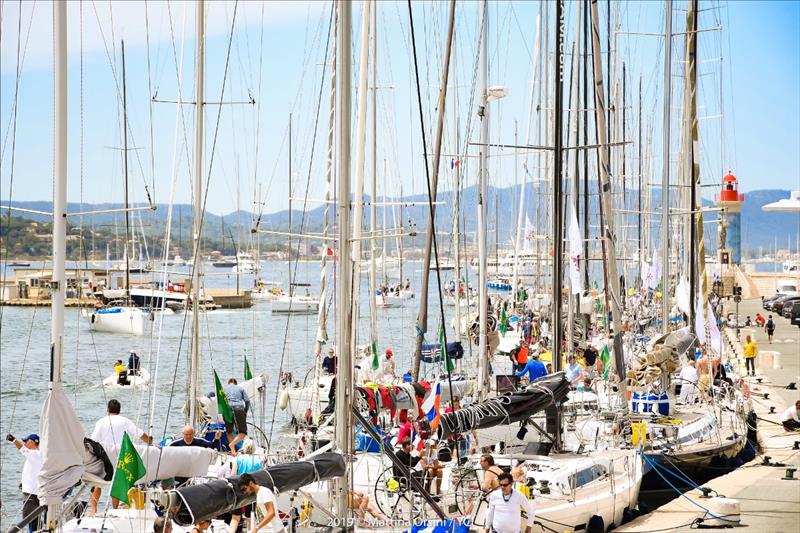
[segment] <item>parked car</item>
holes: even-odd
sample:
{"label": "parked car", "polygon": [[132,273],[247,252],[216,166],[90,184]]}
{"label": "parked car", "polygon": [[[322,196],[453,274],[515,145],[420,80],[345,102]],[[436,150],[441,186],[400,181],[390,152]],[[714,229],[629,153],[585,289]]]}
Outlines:
{"label": "parked car", "polygon": [[777,293],[776,293],[772,295],[764,298],[762,302],[762,308],[769,311],[770,307],[769,306],[778,298],[786,296],[785,294]]}
{"label": "parked car", "polygon": [[782,312],[785,304],[799,300],[800,300],[800,297],[794,296],[789,296],[776,300],[772,305],[772,311],[780,315]]}
{"label": "parked car", "polygon": [[794,308],[800,305],[800,297],[796,297],[791,299],[787,300],[783,303],[783,308],[780,314],[786,318],[791,318],[792,314]]}
{"label": "parked car", "polygon": [[783,301],[793,297],[793,295],[781,294],[780,296],[765,303],[765,309],[769,311],[777,311],[776,306],[779,303],[783,302]]}
{"label": "parked car", "polygon": [[791,309],[791,313],[790,320],[792,325],[796,325],[800,328],[800,304],[792,305]]}

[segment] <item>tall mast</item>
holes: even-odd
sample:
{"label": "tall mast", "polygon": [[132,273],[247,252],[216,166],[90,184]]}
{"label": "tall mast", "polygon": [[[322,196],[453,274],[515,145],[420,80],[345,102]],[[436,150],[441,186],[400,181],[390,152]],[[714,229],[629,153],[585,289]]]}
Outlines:
{"label": "tall mast", "polygon": [[639,272],[639,280],[638,287],[641,289],[643,283],[641,266],[644,256],[642,218],[642,192],[643,182],[642,171],[643,167],[642,124],[642,78],[640,74],[638,89],[638,134],[637,147],[638,151],[637,162],[638,167],[637,176],[638,181],[637,190],[637,197],[638,209],[637,207],[638,229],[638,252],[637,256],[639,261],[637,268]]}
{"label": "tall mast", "polygon": [[[337,2],[338,32],[337,38],[337,80],[338,150],[337,164],[339,244],[338,256],[339,268],[339,286],[336,293],[339,318],[337,325],[337,351],[338,357],[335,398],[335,433],[336,447],[345,457],[349,457],[352,444],[350,413],[353,368],[350,347],[352,312],[350,305],[352,278],[352,270],[350,233],[351,121],[351,67],[352,63],[351,34],[352,15],[350,2]],[[348,517],[350,472],[348,468],[345,476],[337,480],[335,487],[335,516]]]}
{"label": "tall mast", "polygon": [[[370,344],[373,354],[377,353],[377,324],[376,279],[377,275],[376,266],[376,256],[377,239],[376,235],[377,201],[377,78],[377,61],[376,52],[377,48],[376,23],[377,19],[376,12],[376,0],[370,0],[371,6],[370,14],[372,28],[370,46],[370,52],[372,68],[371,107],[372,152],[371,171],[370,233],[371,237],[370,242],[370,276],[369,280],[370,292],[369,300],[370,320]],[[383,233],[386,229],[384,224]],[[385,255],[383,261],[385,266]]]}
{"label": "tall mast", "polygon": [[55,178],[53,200],[53,268],[51,288],[52,307],[51,324],[51,352],[50,389],[62,380],[64,321],[64,311],[66,284],[65,274],[66,234],[67,227],[66,218],[67,145],[67,2],[55,2],[53,6],[54,12],[54,115],[54,172]]}
{"label": "tall mast", "polygon": [[292,255],[292,241],[291,237],[292,229],[292,114],[290,111],[288,119],[288,160],[287,164],[288,180],[288,226],[287,235],[288,261],[287,278],[288,276],[287,287],[291,297],[293,292],[291,273]]}
{"label": "tall mast", "polygon": [[[417,332],[413,370],[413,374],[418,380],[421,357],[423,338],[427,330],[427,319],[428,289],[430,273],[431,252],[435,243],[435,202],[437,195],[441,153],[441,147],[443,134],[449,71],[454,30],[455,6],[455,0],[451,0],[449,4],[448,30],[445,48],[445,54],[439,81],[439,91],[437,101],[437,119],[433,145],[434,149],[432,162],[424,161],[428,182],[429,210],[429,220],[426,233],[425,250],[423,257],[422,282],[417,320]],[[441,289],[441,273],[438,262],[438,251],[436,251],[437,266],[436,273],[438,285]],[[420,108],[420,122],[424,129],[422,112]],[[423,133],[423,142],[425,138]]]}
{"label": "tall mast", "polygon": [[122,65],[122,85],[123,107],[123,144],[124,188],[125,220],[125,293],[126,302],[130,300],[130,257],[129,248],[130,230],[129,199],[128,166],[128,124],[127,109],[126,86],[126,73],[125,46],[124,39],[121,43]]}
{"label": "tall mast", "polygon": [[357,121],[355,156],[355,168],[353,188],[354,202],[353,206],[352,251],[353,273],[352,300],[350,304],[353,315],[351,349],[354,354],[358,337],[358,325],[360,302],[360,266],[362,246],[361,241],[362,235],[364,192],[364,180],[366,152],[366,140],[368,92],[369,50],[371,0],[363,0],[361,16],[361,35],[358,82],[356,115]]}
{"label": "tall mast", "polygon": [[[553,342],[552,346],[553,354],[553,370],[557,372],[561,369],[561,350],[563,330],[561,324],[563,263],[563,180],[562,156],[563,142],[562,138],[563,104],[562,100],[563,84],[563,55],[564,51],[563,20],[563,0],[557,0],[555,4],[555,39],[556,43],[554,73],[554,105],[553,122],[554,144],[554,161],[552,179],[553,193],[551,199],[551,213],[553,225],[552,296],[553,307],[552,328]],[[560,430],[556,434],[557,443],[560,438]]]}
{"label": "tall mast", "polygon": [[[588,145],[589,118],[588,111],[589,107],[588,92],[589,83],[588,68],[588,59],[590,51],[588,28],[589,16],[589,0],[582,0],[585,14],[583,18],[583,35],[584,49],[582,53],[583,79],[584,80],[582,93],[583,123],[583,146]],[[590,270],[589,251],[589,242],[590,230],[589,223],[590,215],[589,188],[589,150],[583,150],[583,235],[584,241],[583,245],[584,259],[584,287],[589,288],[589,274]]]}
{"label": "tall mast", "polygon": [[193,200],[194,204],[193,237],[194,258],[193,262],[191,286],[192,312],[192,333],[191,356],[189,367],[189,424],[196,427],[198,420],[196,409],[196,400],[198,393],[200,346],[200,334],[199,313],[201,265],[201,234],[203,154],[204,126],[204,25],[205,19],[204,0],[197,0],[196,7],[196,92],[194,175],[194,187]]}
{"label": "tall mast", "polygon": [[487,160],[489,128],[487,82],[488,77],[487,44],[488,9],[487,0],[481,0],[480,10],[482,14],[479,59],[479,87],[478,92],[480,100],[478,111],[480,122],[480,142],[478,182],[479,186],[478,209],[477,219],[478,223],[479,284],[479,314],[478,393],[479,398],[488,386],[487,322],[488,317],[487,256],[486,244],[487,200],[487,189],[486,185],[487,171]]}
{"label": "tall mast", "polygon": [[[672,96],[671,83],[672,35],[672,0],[666,0],[665,31],[664,82],[664,96],[662,146],[662,181],[661,185],[662,203],[661,231],[662,275],[662,333],[667,333],[669,329],[670,295],[669,227],[670,184],[670,151],[671,141],[670,137],[671,113],[671,100]],[[693,301],[696,295],[691,295],[689,300]]]}
{"label": "tall mast", "polygon": [[[598,170],[600,181],[601,230],[607,253],[607,271],[606,298],[610,305],[614,330],[614,356],[611,360],[611,371],[620,377],[619,390],[621,398],[626,398],[625,372],[622,351],[622,323],[616,249],[616,238],[611,200],[611,189],[608,158],[609,150],[607,150],[605,99],[603,84],[602,63],[598,22],[599,20],[597,2],[592,2],[591,7],[593,65],[595,83],[595,112],[597,124],[598,148]],[[624,429],[629,432],[627,420]]]}

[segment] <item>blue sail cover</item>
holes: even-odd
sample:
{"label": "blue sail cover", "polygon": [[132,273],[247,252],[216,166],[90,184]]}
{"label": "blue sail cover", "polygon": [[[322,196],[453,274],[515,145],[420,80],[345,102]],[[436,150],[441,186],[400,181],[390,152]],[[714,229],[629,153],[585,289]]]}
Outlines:
{"label": "blue sail cover", "polygon": [[[430,363],[439,362],[441,359],[441,343],[422,344],[421,356],[422,362]],[[459,342],[453,342],[451,343],[447,343],[447,352],[451,360],[457,360],[463,358],[464,352],[463,345]]]}

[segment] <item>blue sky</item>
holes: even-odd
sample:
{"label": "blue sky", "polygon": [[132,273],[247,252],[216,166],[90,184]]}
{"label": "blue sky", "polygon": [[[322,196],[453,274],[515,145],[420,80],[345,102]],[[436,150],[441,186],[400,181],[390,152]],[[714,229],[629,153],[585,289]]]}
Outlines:
{"label": "blue sky", "polygon": [[[190,165],[192,161],[194,106],[183,106],[183,118],[173,103],[150,104],[150,95],[172,101],[179,95],[175,61],[183,51],[182,98],[193,100],[194,44],[194,6],[189,3],[150,3],[134,2],[71,2],[69,7],[70,55],[69,200],[93,202],[122,201],[121,134],[119,100],[113,69],[119,69],[120,39],[125,38],[129,127],[137,150],[130,155],[130,196],[142,202],[146,182],[157,202],[168,202],[175,171],[175,202],[191,201]],[[328,112],[328,81],[325,77],[313,163],[311,151],[330,10],[330,2],[242,2],[238,4],[224,100],[246,100],[251,93],[259,104],[223,106],[217,131],[218,106],[206,106],[206,171],[217,132],[207,209],[223,214],[239,208],[251,210],[258,191],[268,213],[286,208],[288,192],[287,128],[289,112],[293,114],[293,195],[315,197],[323,196]],[[701,75],[699,111],[700,119],[704,183],[717,182],[723,169],[731,168],[740,179],[742,190],[800,187],[800,2],[702,2],[701,28],[722,26],[724,31],[700,33]],[[49,3],[23,3],[21,19],[17,2],[3,2],[0,42],[0,130],[2,142],[0,197],[21,200],[50,200],[52,177],[52,17]],[[378,90],[379,195],[424,191],[421,144],[412,68],[406,3],[379,2],[378,71]],[[520,142],[525,142],[531,69],[539,4],[535,2],[491,2],[489,27],[490,83],[508,86],[508,98],[492,104],[491,137],[498,142],[513,142],[516,122]],[[636,140],[638,79],[642,77],[645,125],[652,123],[652,177],[660,179],[660,160],[662,39],[619,34],[617,44],[618,65],[625,61],[628,74],[628,139]],[[414,3],[414,17],[428,141],[432,139],[435,100],[446,26],[446,3]],[[463,148],[467,121],[472,117],[473,137],[477,141],[473,107],[469,108],[478,23],[476,2],[458,3],[455,76],[458,89],[457,119]],[[234,6],[233,2],[208,2],[206,101],[219,101]],[[662,4],[621,2],[617,18],[620,32],[663,32]],[[522,155],[515,166],[513,152],[497,150],[491,164],[491,185],[508,186],[520,178]],[[673,151],[677,153],[683,37],[674,37]],[[22,28],[20,48],[25,51],[15,135],[12,117],[16,80],[18,23]],[[576,4],[569,2],[566,22],[568,50],[574,35]],[[354,6],[354,55],[359,56],[360,2]],[[474,160],[462,157],[466,186],[475,183]],[[448,116],[444,152],[453,153],[452,116]],[[682,31],[684,12],[675,10],[675,32]],[[635,165],[636,147],[629,147],[627,165]],[[443,172],[443,188],[452,188],[451,173]],[[723,106],[718,101],[721,54]],[[724,110],[724,122],[714,118]]]}

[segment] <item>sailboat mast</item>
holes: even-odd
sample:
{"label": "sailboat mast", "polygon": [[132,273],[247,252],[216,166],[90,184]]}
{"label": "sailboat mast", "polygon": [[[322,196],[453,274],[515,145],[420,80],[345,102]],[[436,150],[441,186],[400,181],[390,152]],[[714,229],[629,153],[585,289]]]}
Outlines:
{"label": "sailboat mast", "polygon": [[292,253],[292,242],[291,238],[292,226],[292,114],[290,111],[288,121],[288,178],[288,220],[287,239],[288,257],[287,280],[287,286],[290,296],[293,294],[291,273]]}
{"label": "sailboat mast", "polygon": [[125,295],[126,301],[130,299],[130,255],[129,251],[130,229],[129,198],[128,150],[128,117],[127,112],[126,81],[125,40],[121,41],[122,67],[122,85],[123,107],[123,156],[124,178],[125,229]]}
{"label": "sailboat mast", "polygon": [[[551,209],[553,225],[552,295],[553,308],[552,325],[553,345],[553,371],[558,372],[561,368],[561,351],[563,331],[561,317],[562,295],[563,259],[563,179],[562,156],[563,142],[562,137],[563,103],[562,99],[563,85],[563,57],[564,49],[563,20],[563,0],[557,0],[555,4],[555,40],[556,44],[554,72],[555,76],[554,97],[553,132],[554,136],[554,161],[552,179],[553,193],[551,199]],[[560,431],[556,431],[557,443],[560,439]]]}
{"label": "sailboat mast", "polygon": [[[350,231],[351,127],[351,77],[352,53],[351,44],[352,4],[348,2],[338,2],[336,7],[338,20],[336,75],[337,87],[336,91],[338,123],[338,155],[337,162],[339,245],[338,255],[339,269],[339,279],[336,294],[339,317],[337,325],[336,353],[338,357],[335,398],[335,438],[337,450],[349,458],[352,442],[350,411],[353,366],[350,348],[351,328],[353,317],[350,304],[351,298],[352,272]],[[349,515],[349,482],[350,472],[348,468],[345,476],[336,481],[334,499],[336,516],[343,518]]]}
{"label": "sailboat mast", "polygon": [[[666,0],[664,63],[664,96],[662,146],[662,182],[661,186],[662,202],[661,232],[662,274],[662,333],[666,334],[669,330],[670,294],[669,221],[670,190],[669,186],[670,178],[670,151],[671,141],[670,137],[671,113],[671,100],[672,96],[671,83],[672,37],[672,0]],[[690,298],[692,302],[695,296],[691,294]]]}
{"label": "sailboat mast", "polygon": [[[377,354],[377,322],[376,279],[377,275],[375,258],[377,244],[376,231],[377,205],[377,134],[377,63],[376,52],[377,48],[376,25],[376,0],[370,0],[371,6],[370,10],[372,31],[370,35],[370,51],[372,72],[371,103],[372,154],[371,171],[370,236],[370,288],[369,305],[370,315],[370,345],[373,351]],[[386,229],[384,224],[383,230],[384,234]],[[385,266],[385,255],[383,261]]]}
{"label": "sailboat mast", "polygon": [[478,209],[477,217],[478,225],[479,283],[479,340],[478,363],[478,381],[477,385],[478,397],[485,391],[488,385],[487,333],[488,309],[486,228],[487,215],[486,210],[487,190],[486,190],[488,138],[489,131],[487,101],[487,84],[488,74],[487,41],[488,9],[486,0],[481,0],[480,9],[482,14],[479,59],[479,88],[478,92],[480,99],[478,114],[480,121],[480,142],[478,182],[479,186]]}
{"label": "sailboat mast", "polygon": [[52,308],[51,323],[51,349],[50,390],[57,383],[61,383],[62,378],[65,294],[66,290],[65,268],[67,223],[66,222],[67,140],[67,8],[66,2],[54,2],[53,6],[54,12],[54,55],[54,173],[55,177],[53,201],[53,269],[51,287]]}
{"label": "sailboat mast", "polygon": [[196,405],[199,383],[200,335],[199,313],[200,309],[201,246],[202,188],[204,121],[204,56],[205,52],[204,29],[205,16],[204,5],[204,0],[197,0],[196,7],[196,78],[195,85],[196,93],[194,173],[194,187],[193,200],[194,204],[193,231],[193,247],[194,255],[191,284],[192,314],[192,331],[191,358],[189,364],[189,388],[188,392],[189,406],[189,424],[196,427],[198,420]]}

